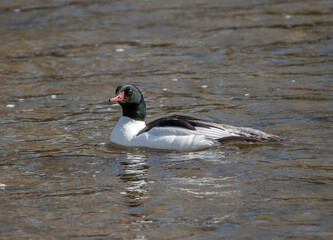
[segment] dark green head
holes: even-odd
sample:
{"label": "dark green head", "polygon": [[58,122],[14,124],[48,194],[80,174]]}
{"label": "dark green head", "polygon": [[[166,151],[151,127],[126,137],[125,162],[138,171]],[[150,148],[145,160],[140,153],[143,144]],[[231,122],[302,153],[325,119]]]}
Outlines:
{"label": "dark green head", "polygon": [[146,116],[146,108],[143,96],[139,89],[135,86],[131,84],[125,84],[118,86],[116,90],[116,94],[117,96],[109,100],[109,102],[113,101],[117,101],[121,106],[123,111],[123,116],[125,116],[135,120],[139,120],[144,121]]}

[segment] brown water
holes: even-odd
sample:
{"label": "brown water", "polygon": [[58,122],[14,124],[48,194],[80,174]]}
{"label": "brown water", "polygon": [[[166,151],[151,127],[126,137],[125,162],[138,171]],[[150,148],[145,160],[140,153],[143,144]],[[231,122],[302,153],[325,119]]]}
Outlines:
{"label": "brown water", "polygon": [[[333,1],[270,1],[266,0],[240,1],[148,1],[83,1],[1,0],[0,5],[0,131],[0,239],[260,239],[333,239],[333,153],[332,149],[333,125],[333,39]],[[198,152],[161,152],[142,150],[117,150],[108,145],[109,134],[121,114],[119,105],[107,103],[118,84],[127,82],[136,84],[143,90],[148,108],[148,120],[175,113],[186,114],[212,121],[255,128],[295,140],[289,144],[250,145],[243,144],[229,145]]]}

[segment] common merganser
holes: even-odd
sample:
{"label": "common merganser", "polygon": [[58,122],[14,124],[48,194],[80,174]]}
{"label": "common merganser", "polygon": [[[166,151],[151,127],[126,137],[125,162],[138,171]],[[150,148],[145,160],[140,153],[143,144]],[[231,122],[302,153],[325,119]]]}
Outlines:
{"label": "common merganser", "polygon": [[286,140],[274,135],[268,134],[264,132],[250,128],[238,127],[222,124],[218,124],[187,116],[179,115],[174,115],[157,119],[145,125],[146,111],[146,107],[143,96],[139,89],[135,86],[131,84],[125,84],[117,87],[116,92],[116,96],[108,101],[116,101],[122,106],[122,115],[118,122],[111,133],[110,141],[117,145],[129,147],[141,147],[155,149],[169,150],[192,151],[208,148],[213,146],[217,146],[226,141],[233,140],[243,140],[253,142],[280,142]]}

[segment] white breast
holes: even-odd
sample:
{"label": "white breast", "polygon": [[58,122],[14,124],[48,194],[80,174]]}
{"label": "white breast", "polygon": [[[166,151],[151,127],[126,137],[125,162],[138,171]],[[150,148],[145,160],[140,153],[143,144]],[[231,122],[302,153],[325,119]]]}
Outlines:
{"label": "white breast", "polygon": [[139,121],[123,116],[122,116],[111,133],[110,141],[119,145],[128,146],[133,146],[133,139],[137,134],[140,130],[141,130],[146,126],[144,121]]}

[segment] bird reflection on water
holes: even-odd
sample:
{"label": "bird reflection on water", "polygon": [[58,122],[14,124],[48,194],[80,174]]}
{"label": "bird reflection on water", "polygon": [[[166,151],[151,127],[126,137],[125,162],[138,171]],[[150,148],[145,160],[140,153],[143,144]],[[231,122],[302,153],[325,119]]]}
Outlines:
{"label": "bird reflection on water", "polygon": [[142,199],[146,199],[147,187],[147,172],[149,168],[147,162],[147,158],[146,156],[129,153],[127,153],[127,158],[120,162],[120,167],[121,169],[119,175],[120,180],[125,183],[125,187],[121,194],[125,196],[125,201],[127,206],[132,207],[139,207],[142,203]]}

